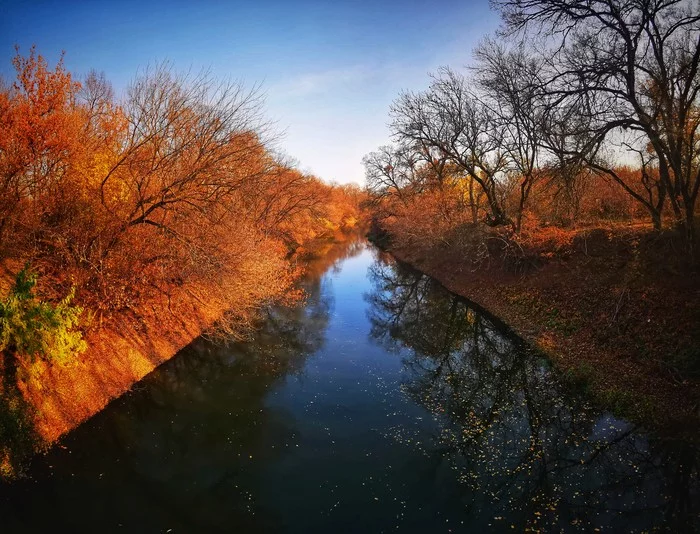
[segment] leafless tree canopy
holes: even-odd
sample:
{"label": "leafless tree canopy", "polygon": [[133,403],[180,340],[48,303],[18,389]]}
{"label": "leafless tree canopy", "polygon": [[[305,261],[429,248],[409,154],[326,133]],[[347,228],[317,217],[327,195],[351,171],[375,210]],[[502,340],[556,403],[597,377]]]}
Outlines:
{"label": "leafless tree canopy", "polygon": [[[633,141],[622,144],[639,155],[641,166],[656,165],[660,173],[655,195],[651,198],[636,194],[609,165],[597,163],[594,167],[608,174],[655,213],[667,195],[677,220],[685,229],[690,240],[694,239],[693,218],[700,185],[700,141],[698,137],[700,76],[700,4],[697,0],[663,1],[630,0],[626,1],[610,0],[592,1],[517,0],[493,2],[503,15],[505,23],[504,32],[510,35],[537,34],[547,38],[553,51],[546,91],[556,97],[556,103],[572,106],[588,118],[591,142],[611,141],[628,131]],[[652,185],[647,175],[646,183]]]}
{"label": "leafless tree canopy", "polygon": [[[413,160],[437,175],[451,167],[463,179],[465,188],[475,185],[486,199],[482,220],[491,226],[510,225],[517,234],[534,190],[548,189],[554,198],[568,197],[575,218],[583,185],[594,177],[610,181],[648,214],[656,229],[662,228],[662,215],[669,210],[676,225],[684,231],[691,249],[695,240],[695,214],[700,186],[700,3],[696,0],[494,0],[493,6],[501,12],[504,24],[496,37],[485,39],[474,52],[475,63],[467,76],[445,67],[435,74],[427,91],[402,93],[390,108],[392,134],[399,145],[413,151]],[[377,163],[376,155],[365,160],[370,185],[392,179],[383,172],[395,166]],[[395,181],[390,189],[398,194],[403,186]],[[385,156],[393,149],[381,149]],[[628,173],[630,164],[637,170]]]}

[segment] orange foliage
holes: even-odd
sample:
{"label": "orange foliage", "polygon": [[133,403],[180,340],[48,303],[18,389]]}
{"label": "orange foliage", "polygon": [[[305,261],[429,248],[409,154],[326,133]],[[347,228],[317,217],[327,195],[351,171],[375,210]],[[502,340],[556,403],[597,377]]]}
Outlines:
{"label": "orange foliage", "polygon": [[226,292],[240,304],[241,312],[285,293],[295,275],[286,257],[310,240],[348,230],[359,217],[359,196],[354,192],[322,182],[278,162],[261,141],[264,130],[258,95],[237,84],[220,84],[206,76],[180,77],[161,65],[135,79],[123,100],[117,101],[105,77],[92,73],[80,85],[65,69],[62,59],[52,70],[33,47],[27,58],[18,53],[13,62],[18,76],[14,85],[0,90],[0,258],[29,261],[43,272],[48,296],[56,296],[75,284],[79,302],[102,315],[126,308],[137,309],[144,300],[192,284],[211,287],[212,294]]}
{"label": "orange foliage", "polygon": [[[479,195],[467,176],[454,175],[440,180],[424,180],[421,188],[406,187],[401,190],[388,190],[372,191],[373,217],[383,230],[390,234],[394,243],[400,247],[430,248],[436,246],[490,248],[493,240],[500,242],[498,248],[513,248],[520,255],[552,256],[571,246],[577,228],[636,221],[649,222],[649,215],[646,209],[616,182],[604,175],[595,174],[585,169],[578,175],[570,178],[565,182],[544,170],[538,172],[527,200],[520,216],[520,191],[511,185],[519,180],[506,180],[499,183],[499,192],[512,222],[520,218],[520,228],[513,225],[489,231],[484,227],[486,213],[483,195]],[[653,188],[653,176],[647,168],[645,176],[640,169],[622,166],[615,169],[616,174],[640,195],[659,194]],[[648,188],[651,179],[652,187]]]}
{"label": "orange foliage", "polygon": [[398,241],[401,246],[407,246],[430,247],[446,243],[459,238],[458,232],[466,226],[472,224],[471,212],[465,208],[463,193],[457,185],[445,183],[443,187],[427,190],[418,195],[412,195],[405,198],[403,202],[396,202],[391,209],[392,215],[385,220],[385,227]]}

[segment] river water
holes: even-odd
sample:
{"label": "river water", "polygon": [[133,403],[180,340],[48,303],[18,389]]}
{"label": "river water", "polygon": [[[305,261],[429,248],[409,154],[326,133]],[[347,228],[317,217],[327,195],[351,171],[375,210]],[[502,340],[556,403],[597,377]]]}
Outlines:
{"label": "river water", "polygon": [[402,532],[571,531],[638,531],[663,526],[677,531],[698,528],[697,450],[668,440],[650,439],[627,423],[592,409],[581,395],[565,391],[545,360],[532,353],[507,327],[420,273],[394,262],[362,241],[331,251],[325,259],[312,265],[303,284],[308,296],[303,307],[271,309],[249,341],[224,346],[200,338],[31,464],[26,478],[0,488],[0,532],[265,532],[278,533]]}

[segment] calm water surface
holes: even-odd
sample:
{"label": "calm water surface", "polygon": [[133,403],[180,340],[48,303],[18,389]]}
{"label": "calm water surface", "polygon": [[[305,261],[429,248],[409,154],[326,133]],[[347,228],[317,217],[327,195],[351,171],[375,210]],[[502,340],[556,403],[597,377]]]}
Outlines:
{"label": "calm water surface", "polygon": [[698,528],[697,452],[688,446],[647,438],[625,422],[592,410],[583,399],[565,392],[542,359],[535,356],[501,324],[423,275],[392,262],[364,243],[356,243],[314,265],[304,284],[309,296],[303,307],[271,310],[251,341],[223,347],[200,339],[147,377],[130,392],[72,433],[31,467],[28,478],[0,488],[0,532],[296,532],[465,532],[542,530],[547,531],[636,531],[662,527],[677,531]]}

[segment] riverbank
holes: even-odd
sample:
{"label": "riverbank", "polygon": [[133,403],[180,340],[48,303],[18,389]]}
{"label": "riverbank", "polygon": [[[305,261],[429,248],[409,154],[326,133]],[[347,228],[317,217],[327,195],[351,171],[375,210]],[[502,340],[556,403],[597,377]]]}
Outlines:
{"label": "riverbank", "polygon": [[[231,319],[225,329],[225,334],[234,338],[247,336],[252,327],[257,311],[272,303],[295,302],[302,297],[297,290],[287,285],[289,278],[278,270],[293,268],[297,279],[308,268],[314,269],[319,261],[334,261],[345,248],[355,241],[358,232],[310,242],[289,258],[281,259],[279,265],[252,260],[235,272],[225,273],[220,280],[172,288],[169,293],[154,296],[135,309],[125,310],[86,330],[87,350],[66,364],[52,364],[42,359],[20,362],[17,385],[24,405],[6,416],[16,418],[11,424],[17,428],[16,443],[3,443],[2,474],[12,476],[27,456],[45,450],[62,436],[105,408],[110,402],[127,392],[139,381],[161,364],[167,361],[198,337],[209,332],[225,318]],[[276,294],[270,294],[269,284],[263,287],[248,283],[261,277],[276,278],[280,281]]]}
{"label": "riverbank", "polygon": [[[313,261],[301,284],[308,297],[297,307],[274,307],[258,324],[248,340],[225,347],[201,338],[139,383],[137,387],[60,441],[47,455],[35,458],[23,479],[0,486],[0,511],[5,532],[45,532],[65,526],[71,531],[228,532],[411,532],[568,531],[691,531],[697,523],[697,479],[692,449],[649,437],[626,422],[598,413],[581,395],[570,395],[542,361],[499,323],[422,274],[359,242]],[[80,502],[85,513],[75,514],[74,502]]]}
{"label": "riverbank", "polygon": [[643,230],[630,228],[625,230],[590,229],[576,233],[552,250],[542,252],[524,267],[514,268],[512,262],[496,260],[476,263],[467,251],[441,246],[431,248],[387,247],[394,256],[438,280],[446,287],[483,307],[507,323],[522,337],[546,354],[567,381],[587,391],[598,405],[646,426],[681,432],[697,440],[700,377],[698,371],[700,356],[700,285],[697,273],[680,261],[670,260],[670,241]]}
{"label": "riverbank", "polygon": [[129,311],[115,317],[102,327],[88,333],[86,337],[88,349],[68,365],[51,365],[39,360],[24,372],[19,387],[34,413],[34,425],[42,444],[48,445],[105,407],[111,400],[120,396],[159,365],[169,359],[218,320],[234,303],[226,298],[204,301],[197,295],[211,293],[200,287],[175,291],[171,296],[150,301],[137,312]]}

